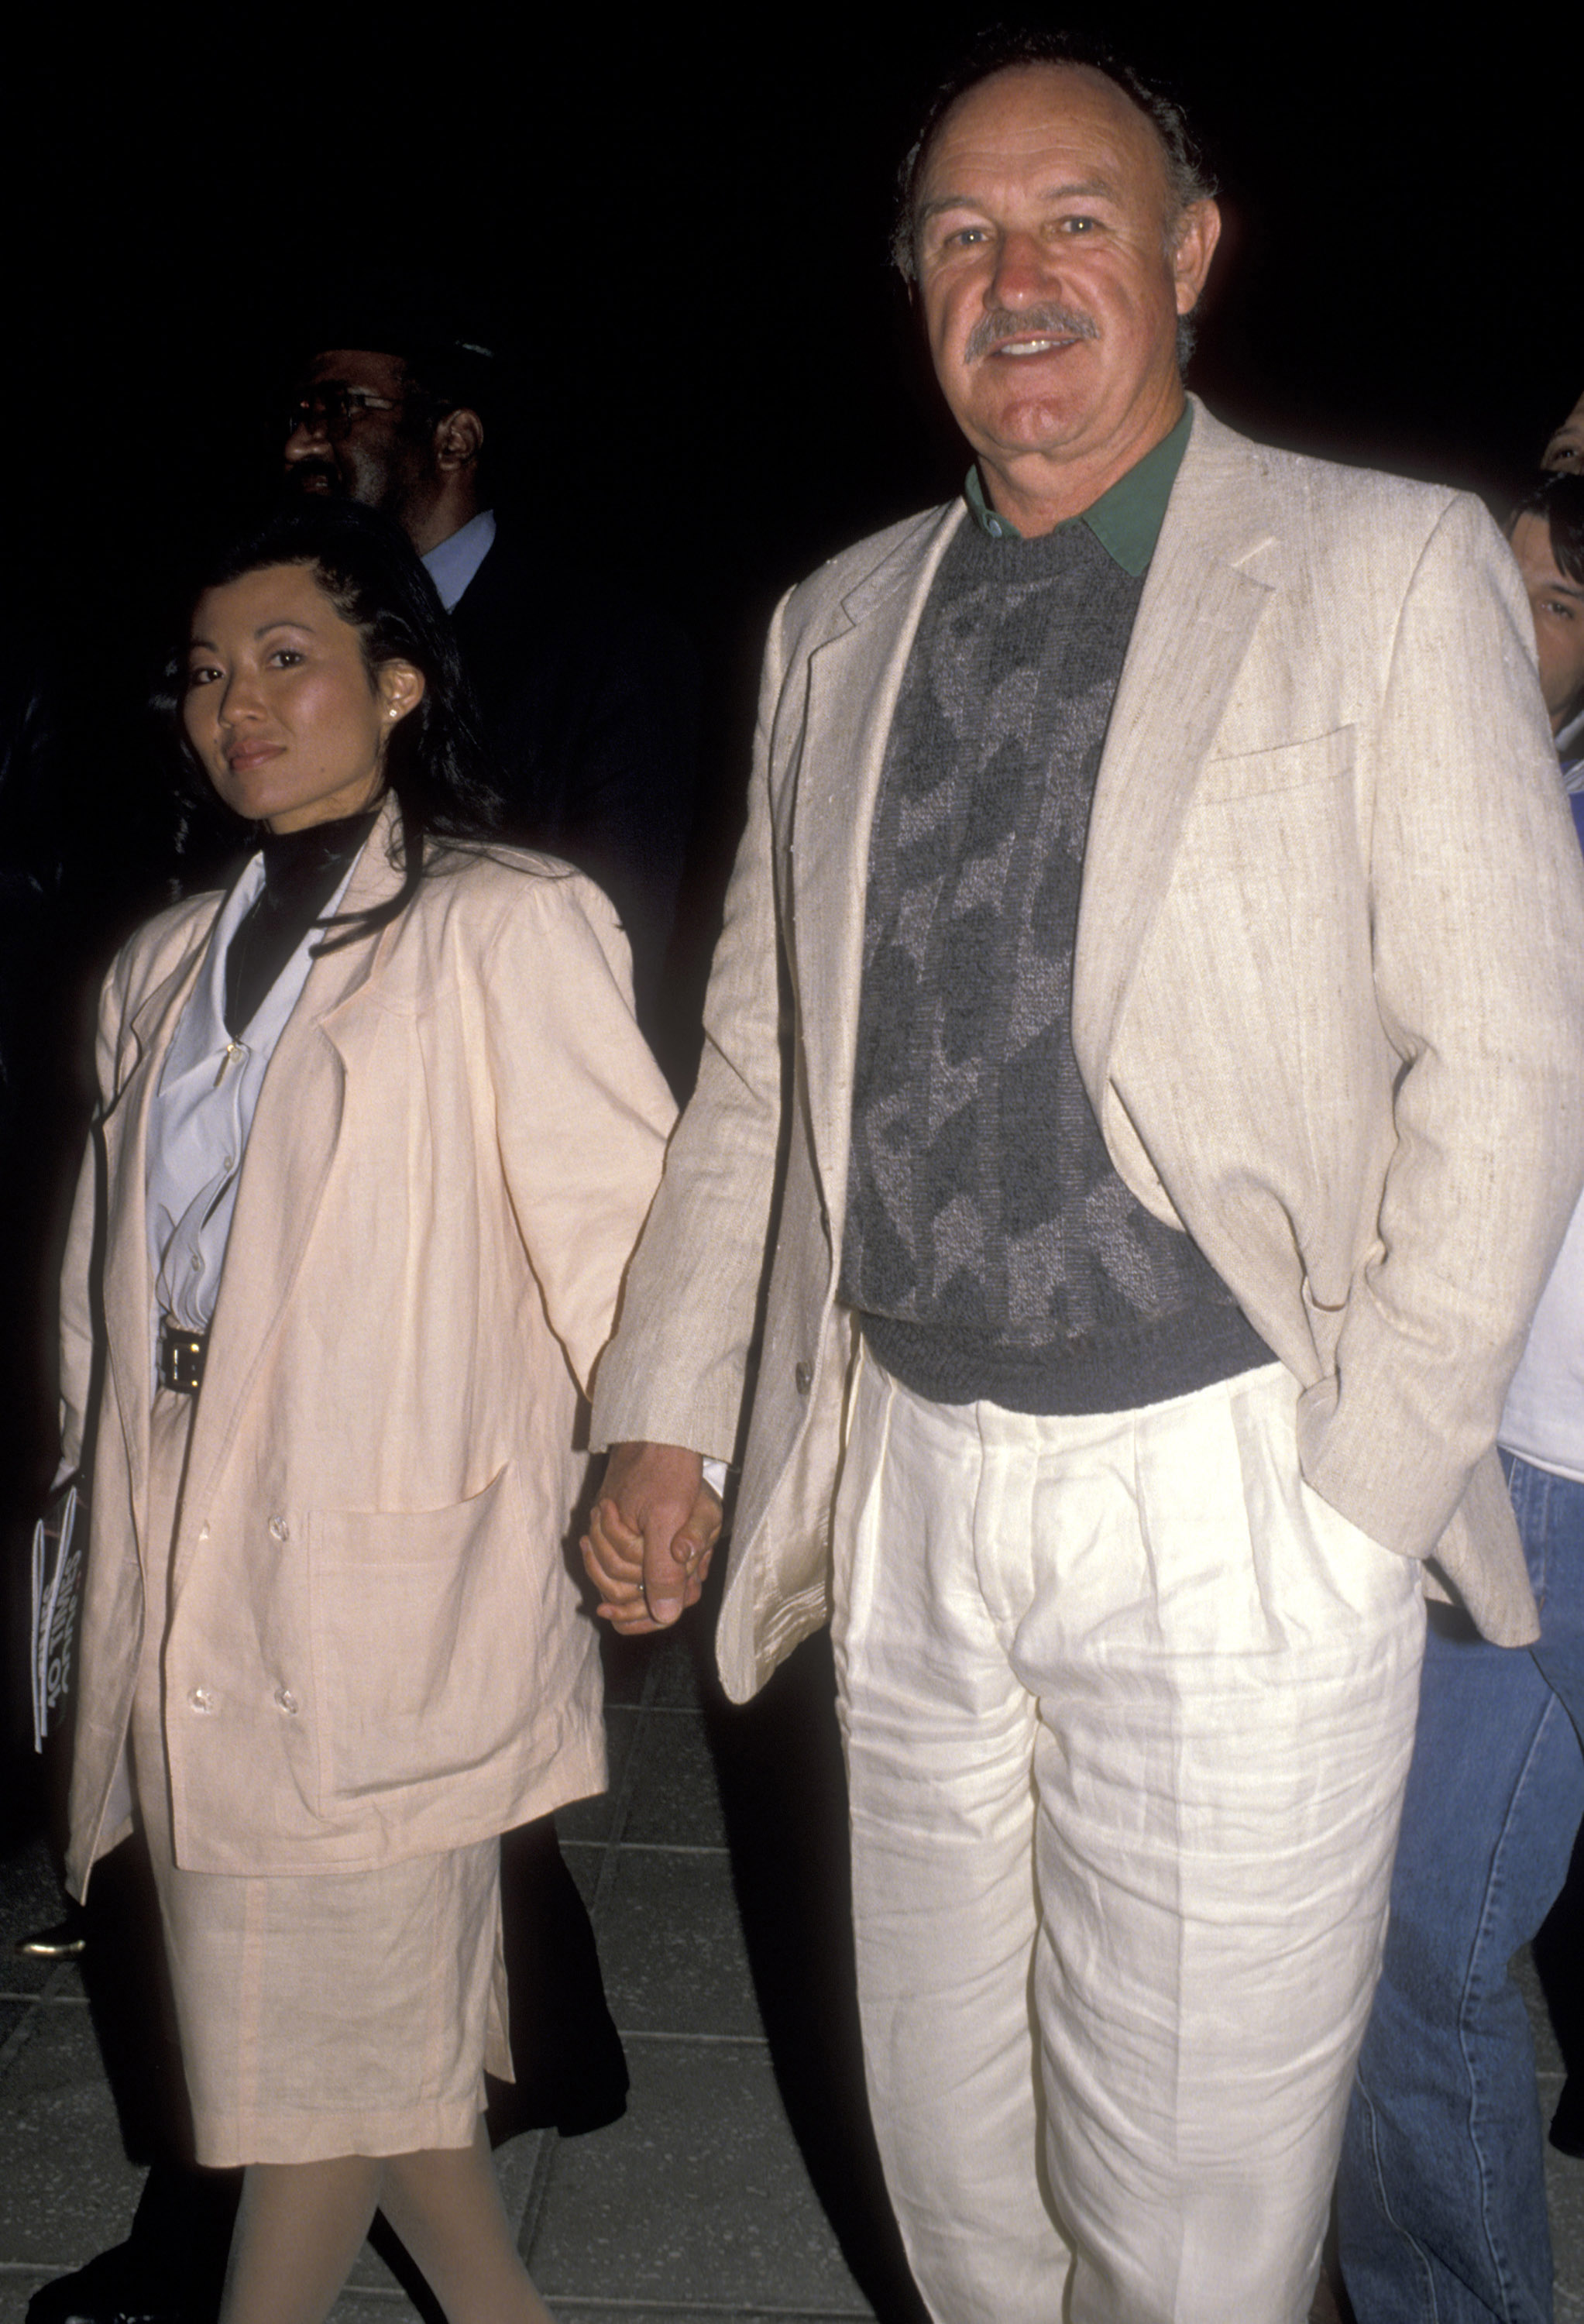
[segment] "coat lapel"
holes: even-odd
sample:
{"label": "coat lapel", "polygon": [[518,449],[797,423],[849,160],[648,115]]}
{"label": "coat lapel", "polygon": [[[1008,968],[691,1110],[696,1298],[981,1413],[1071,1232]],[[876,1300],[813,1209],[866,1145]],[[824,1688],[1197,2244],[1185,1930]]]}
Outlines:
{"label": "coat lapel", "polygon": [[1097,1112],[1101,1111],[1109,1063],[1151,927],[1170,882],[1180,827],[1275,583],[1256,569],[1269,562],[1269,525],[1248,516],[1248,470],[1258,451],[1221,427],[1196,404],[1193,429],[1152,560],[1112,715],[1096,788],[1086,846],[1073,979],[1073,1035],[1078,1061]]}
{"label": "coat lapel", "polygon": [[143,1510],[147,1471],[152,1388],[151,1330],[152,1284],[148,1246],[146,1174],[146,1141],[149,1110],[165,1056],[202,963],[221,899],[216,897],[206,917],[195,926],[188,950],[133,1013],[128,1036],[132,1054],[118,1060],[116,1099],[100,1125],[106,1160],[106,1234],[103,1291],[107,1368],[125,1444],[134,1510]]}
{"label": "coat lapel", "polygon": [[806,1058],[814,1141],[828,1198],[838,1215],[844,1196],[870,831],[891,722],[914,636],[939,563],[964,509],[960,502],[931,513],[842,603],[843,629],[813,651],[791,839],[794,951],[802,1039]]}
{"label": "coat lapel", "polygon": [[[317,959],[270,1062],[248,1139],[189,1452],[185,1504],[195,1508],[205,1506],[236,1430],[238,1419],[300,1270],[340,1135],[345,1093],[345,1067],[326,1021],[374,978],[394,928],[389,927]],[[401,875],[389,862],[389,840],[397,822],[394,802],[388,799],[365,846],[340,909],[343,916],[375,907],[394,892]]]}

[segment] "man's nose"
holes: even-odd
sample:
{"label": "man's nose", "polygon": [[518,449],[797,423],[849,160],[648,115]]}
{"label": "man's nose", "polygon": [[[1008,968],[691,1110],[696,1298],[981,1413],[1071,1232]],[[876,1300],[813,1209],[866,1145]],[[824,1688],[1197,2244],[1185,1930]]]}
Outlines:
{"label": "man's nose", "polygon": [[319,454],[327,439],[326,417],[322,408],[305,403],[297,407],[283,449],[283,457],[290,464]]}
{"label": "man's nose", "polygon": [[1013,309],[1048,297],[1054,271],[1049,252],[1034,234],[1009,231],[1002,236],[997,250],[995,268],[987,293],[986,305]]}

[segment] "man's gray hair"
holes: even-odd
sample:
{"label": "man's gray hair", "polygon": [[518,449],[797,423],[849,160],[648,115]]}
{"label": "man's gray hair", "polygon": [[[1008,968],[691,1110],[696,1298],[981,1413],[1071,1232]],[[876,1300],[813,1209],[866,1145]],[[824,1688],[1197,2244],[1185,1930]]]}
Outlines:
{"label": "man's gray hair", "polygon": [[898,175],[898,201],[891,244],[892,260],[909,284],[916,280],[916,222],[921,185],[933,141],[947,112],[969,91],[999,72],[1035,65],[1067,66],[1096,71],[1112,81],[1147,117],[1159,140],[1173,207],[1167,220],[1168,248],[1174,248],[1183,216],[1193,204],[1214,197],[1215,185],[1180,106],[1101,43],[1082,35],[995,24],[981,32],[935,92]]}

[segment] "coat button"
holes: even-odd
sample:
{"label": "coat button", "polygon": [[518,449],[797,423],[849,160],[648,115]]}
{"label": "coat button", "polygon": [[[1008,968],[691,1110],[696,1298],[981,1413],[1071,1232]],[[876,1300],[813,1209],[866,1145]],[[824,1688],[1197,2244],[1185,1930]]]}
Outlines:
{"label": "coat button", "polygon": [[797,1394],[804,1396],[808,1395],[812,1383],[813,1373],[811,1366],[806,1360],[799,1360],[795,1367],[794,1378]]}
{"label": "coat button", "polygon": [[213,1709],[213,1701],[210,1690],[198,1685],[190,1691],[189,1698],[189,1705],[195,1712],[205,1713]]}
{"label": "coat button", "polygon": [[274,1700],[282,1711],[289,1714],[295,1714],[299,1708],[298,1701],[292,1692],[287,1688],[283,1686],[276,1690]]}
{"label": "coat button", "polygon": [[278,1515],[271,1517],[268,1528],[271,1536],[276,1543],[285,1543],[290,1537],[290,1526],[283,1517]]}

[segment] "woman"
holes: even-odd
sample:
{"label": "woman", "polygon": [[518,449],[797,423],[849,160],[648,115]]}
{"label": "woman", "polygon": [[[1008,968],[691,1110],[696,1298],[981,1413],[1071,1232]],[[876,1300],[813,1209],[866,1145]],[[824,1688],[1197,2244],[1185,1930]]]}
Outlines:
{"label": "woman", "polygon": [[[483,2067],[508,2073],[499,1951],[498,1834],[604,1784],[597,1654],[562,1546],[581,1481],[576,1416],[658,1168],[672,1106],[633,1022],[625,945],[604,897],[563,865],[483,844],[488,814],[454,647],[425,575],[395,530],[359,507],[324,505],[278,518],[219,565],[198,599],[177,709],[188,759],[262,844],[232,888],[161,914],[127,944],[106,981],[99,1024],[104,1337],[68,1869],[75,1894],[138,1809],[154,1858],[200,2163],[247,2165],[223,2324],[309,2324],[327,2313],[378,2204],[457,2324],[543,2317],[502,2211],[479,2123]],[[62,1301],[66,1461],[80,1458],[94,1350],[87,1286],[97,1176],[90,1155],[74,1217]]]}

